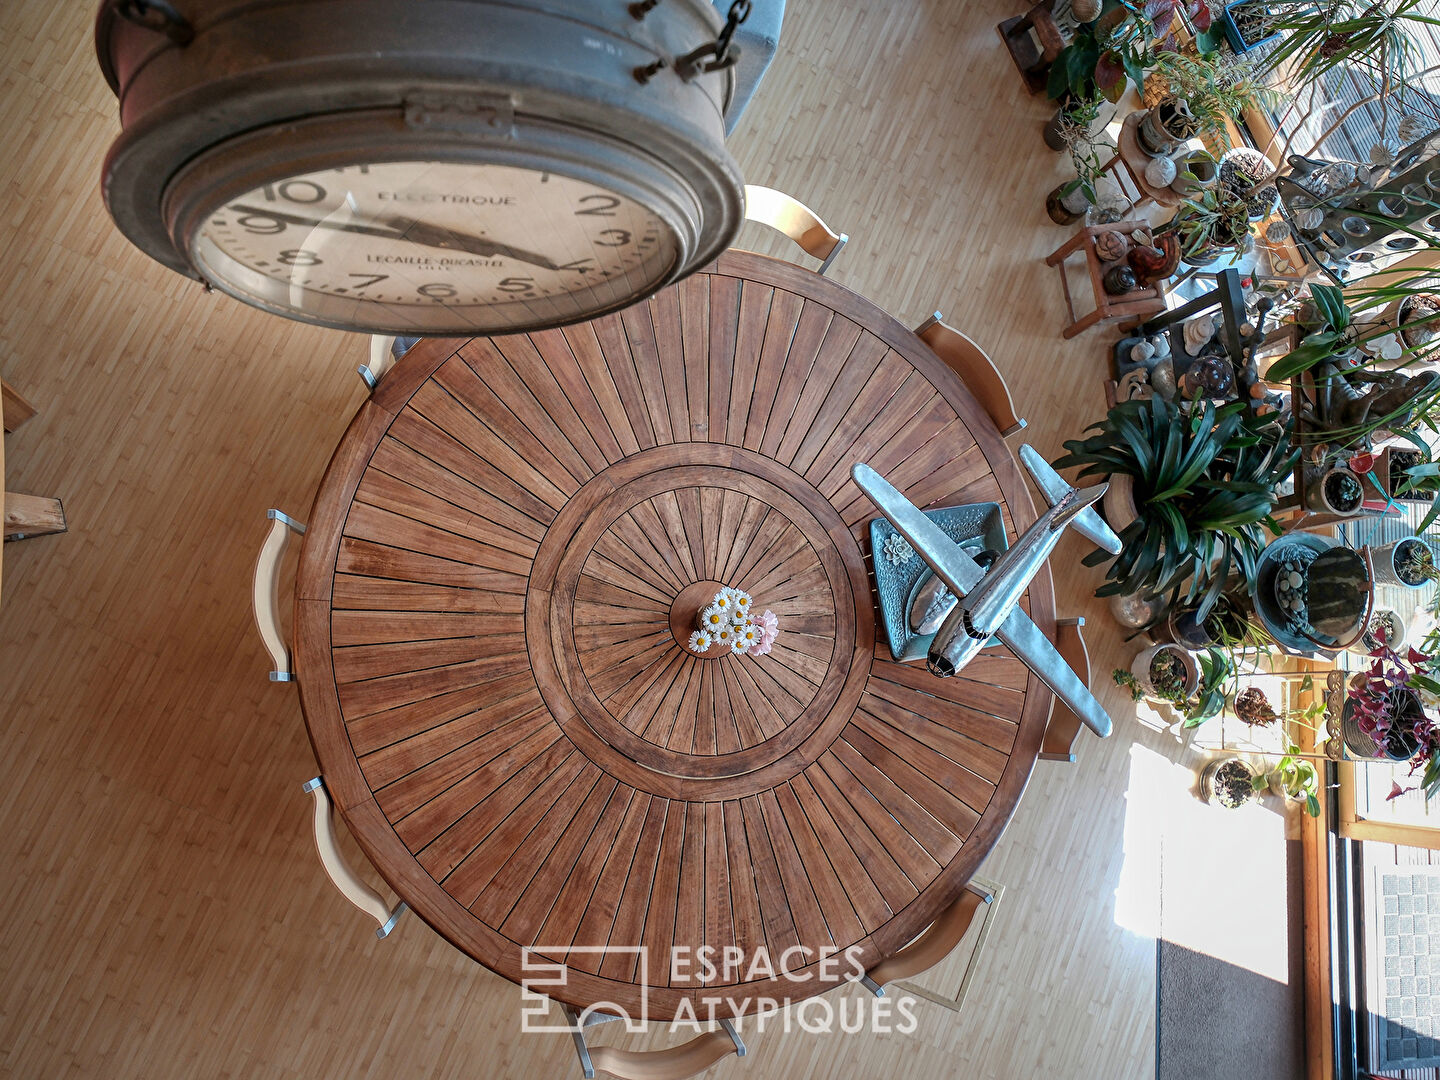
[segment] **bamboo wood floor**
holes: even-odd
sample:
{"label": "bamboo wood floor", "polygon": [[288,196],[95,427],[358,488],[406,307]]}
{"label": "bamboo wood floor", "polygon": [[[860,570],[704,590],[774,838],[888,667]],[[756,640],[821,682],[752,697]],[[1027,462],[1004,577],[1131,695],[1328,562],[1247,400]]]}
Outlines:
{"label": "bamboo wood floor", "polygon": [[[337,440],[364,394],[354,366],[366,356],[365,339],[267,317],[167,272],[128,246],[108,223],[97,189],[102,158],[117,129],[116,106],[94,63],[91,0],[0,3],[0,373],[41,410],[5,447],[10,488],[63,497],[71,531],[7,547],[0,651],[0,1072],[20,1077],[379,1077],[579,1075],[569,1038],[518,1034],[518,990],[468,961],[411,917],[382,943],[327,883],[314,855],[302,782],[316,772],[293,689],[266,682],[267,661],[249,620],[247,588],[268,505],[303,516]],[[1067,235],[1044,217],[1042,196],[1062,178],[1062,162],[1039,141],[1047,106],[1025,94],[993,30],[1016,2],[791,3],[780,54],[731,143],[748,180],[793,192],[853,238],[831,274],[913,326],[937,308],[997,358],[1038,448],[1049,455],[1100,413],[1103,330],[1063,343],[1060,283],[1042,260]],[[1173,754],[1135,721],[1107,674],[1131,655],[1088,594],[1089,570],[1057,573],[1060,614],[1087,614],[1095,683],[1121,723],[1107,744],[1080,736],[1078,765],[1039,764],[1016,816],[983,871],[1008,889],[962,1013],[920,1002],[916,1034],[823,1036],[769,1029],[715,1076],[1150,1077],[1154,1058],[1154,941],[1115,925],[1132,742]],[[739,245],[789,257],[783,242],[748,224]],[[1056,565],[1077,560],[1085,545],[1067,538]]]}

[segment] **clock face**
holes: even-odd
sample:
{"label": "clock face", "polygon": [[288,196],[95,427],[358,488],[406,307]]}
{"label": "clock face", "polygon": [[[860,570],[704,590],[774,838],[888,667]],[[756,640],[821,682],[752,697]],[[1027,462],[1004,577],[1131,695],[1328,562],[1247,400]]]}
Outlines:
{"label": "clock face", "polygon": [[209,281],[248,302],[310,321],[359,329],[429,333],[498,333],[572,321],[631,303],[667,280],[680,255],[674,230],[642,203],[583,180],[506,165],[410,161],[359,165],[291,176],[230,198],[207,215],[191,237],[191,259]]}

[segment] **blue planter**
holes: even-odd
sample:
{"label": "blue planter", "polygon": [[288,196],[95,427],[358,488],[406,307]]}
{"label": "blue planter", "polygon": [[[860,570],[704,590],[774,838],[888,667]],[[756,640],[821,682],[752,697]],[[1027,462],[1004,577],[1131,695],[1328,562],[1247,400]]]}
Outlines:
{"label": "blue planter", "polygon": [[1237,0],[1237,2],[1226,4],[1223,14],[1223,27],[1225,35],[1235,52],[1242,54],[1273,41],[1281,35],[1282,31],[1276,31],[1257,42],[1246,44],[1231,13],[1233,9],[1242,5],[1247,0]]}

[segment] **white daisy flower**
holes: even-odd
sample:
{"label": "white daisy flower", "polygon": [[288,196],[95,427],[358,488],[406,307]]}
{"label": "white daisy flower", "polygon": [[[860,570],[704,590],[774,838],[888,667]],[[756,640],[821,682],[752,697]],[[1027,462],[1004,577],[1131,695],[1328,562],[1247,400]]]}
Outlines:
{"label": "white daisy flower", "polygon": [[688,643],[688,648],[697,654],[707,652],[714,643],[711,634],[704,630],[697,630],[691,634]]}
{"label": "white daisy flower", "polygon": [[731,621],[728,610],[712,605],[701,611],[699,622],[701,628],[709,630],[713,632],[726,625]]}
{"label": "white daisy flower", "polygon": [[713,597],[711,607],[717,607],[723,611],[730,612],[733,608],[733,603],[732,590],[727,588],[720,591]]}
{"label": "white daisy flower", "polygon": [[745,653],[750,646],[739,634],[735,634],[731,644],[731,651],[737,655]]}
{"label": "white daisy flower", "polygon": [[752,605],[752,599],[749,594],[739,590],[734,590],[736,595],[733,599],[735,609],[741,614],[748,614]]}
{"label": "white daisy flower", "polygon": [[711,636],[714,643],[719,644],[730,645],[736,637],[733,627],[729,624],[725,624],[714,630]]}
{"label": "white daisy flower", "polygon": [[737,627],[735,632],[736,640],[746,648],[759,644],[762,638],[762,632],[759,627],[751,624],[741,627]]}

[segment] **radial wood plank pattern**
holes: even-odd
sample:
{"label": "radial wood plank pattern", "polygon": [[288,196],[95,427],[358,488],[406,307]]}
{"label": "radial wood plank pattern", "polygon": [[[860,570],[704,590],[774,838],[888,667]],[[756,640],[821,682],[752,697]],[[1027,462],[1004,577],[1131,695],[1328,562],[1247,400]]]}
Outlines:
{"label": "radial wood plank pattern", "polygon": [[[340,711],[308,714],[322,766],[344,792],[340,808],[385,876],[410,882],[404,898],[464,951],[514,979],[527,945],[570,967],[565,1000],[638,1005],[643,980],[653,1013],[725,987],[735,1000],[808,996],[834,984],[835,971],[816,977],[823,950],[855,947],[871,965],[909,940],[964,884],[1009,816],[1033,762],[1050,697],[1014,659],[988,656],[951,683],[874,656],[874,601],[863,527],[872,513],[844,470],[863,455],[921,502],[986,481],[1011,521],[1034,513],[999,434],[949,370],[879,309],[805,271],[756,256],[733,254],[627,313],[561,330],[468,342],[424,342],[404,358],[377,401],[388,422],[366,411],[340,445],[316,506],[335,506],[332,529],[311,528],[300,561],[305,596],[330,596],[327,618],[306,598],[297,615],[306,640],[330,640],[331,664],[300,670],[308,700],[336,696]],[[743,589],[779,618],[781,635],[766,655],[695,656],[684,647],[697,614],[723,584]],[[740,968],[709,980],[619,960],[641,946],[722,949],[763,941],[771,950],[802,949],[795,977],[745,981]],[[1036,619],[1051,625],[1048,588],[1029,598]]]}

